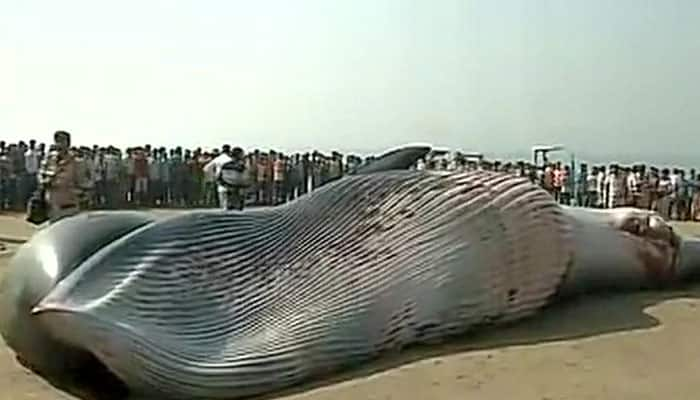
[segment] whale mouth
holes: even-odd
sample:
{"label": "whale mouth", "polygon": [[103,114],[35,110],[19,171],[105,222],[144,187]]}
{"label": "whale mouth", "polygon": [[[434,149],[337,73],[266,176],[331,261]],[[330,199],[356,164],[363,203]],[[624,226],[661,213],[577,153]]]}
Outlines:
{"label": "whale mouth", "polygon": [[130,392],[128,386],[120,379],[104,364],[95,356],[91,353],[82,349],[74,348],[75,353],[82,353],[82,359],[79,365],[59,373],[53,371],[49,373],[27,361],[18,354],[15,357],[18,363],[41,377],[55,387],[81,399],[88,400],[124,400],[129,398]]}
{"label": "whale mouth", "polygon": [[[127,385],[95,354],[88,350],[88,346],[80,346],[80,342],[76,342],[68,340],[61,340],[62,344],[72,348],[75,354],[80,354],[80,362],[75,364],[74,367],[61,373],[46,374],[31,368],[35,372],[55,386],[84,400],[126,400],[131,393]],[[41,304],[31,310],[31,318],[44,318],[48,316],[71,316],[72,311],[53,307],[49,304],[45,305]],[[71,326],[69,319],[64,325]]]}
{"label": "whale mouth", "polygon": [[671,224],[653,211],[632,208],[598,209],[564,207],[568,214],[572,219],[576,244],[575,261],[563,285],[562,293],[569,295],[584,292],[608,290],[627,290],[660,289],[677,284],[683,279],[683,266],[687,261],[685,246],[685,238],[681,237]]}
{"label": "whale mouth", "polygon": [[659,285],[663,285],[677,280],[680,266],[679,264],[682,242],[681,238],[671,225],[655,212],[638,211],[628,210],[624,218],[615,220],[613,225],[617,228],[633,237],[636,243],[635,249],[649,280]]}

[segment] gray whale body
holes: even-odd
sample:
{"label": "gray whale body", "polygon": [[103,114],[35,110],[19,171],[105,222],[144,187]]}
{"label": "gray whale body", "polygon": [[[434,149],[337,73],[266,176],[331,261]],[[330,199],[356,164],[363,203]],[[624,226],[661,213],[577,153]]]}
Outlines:
{"label": "gray whale body", "polygon": [[[607,241],[620,250],[611,251],[627,286],[644,286],[644,282],[677,276],[677,237],[664,226],[630,227],[629,220],[649,216],[638,210],[619,218],[597,213],[589,222],[555,203],[549,194],[524,179],[492,172],[436,173],[399,171],[346,177],[288,205],[244,212],[194,211],[163,219],[148,214],[120,212],[87,213],[63,220],[39,232],[14,258],[9,276],[0,287],[3,308],[0,332],[16,353],[40,370],[55,368],[54,355],[39,353],[36,348],[54,349],[79,364],[86,353],[96,358],[135,394],[151,398],[192,399],[229,399],[266,393],[380,356],[384,351],[418,343],[432,343],[486,324],[503,323],[534,315],[564,289],[572,293],[584,286],[600,286],[589,266],[599,263],[594,255],[579,256],[581,243],[587,246],[604,232],[611,232]],[[614,271],[605,270],[606,279],[616,279]]]}

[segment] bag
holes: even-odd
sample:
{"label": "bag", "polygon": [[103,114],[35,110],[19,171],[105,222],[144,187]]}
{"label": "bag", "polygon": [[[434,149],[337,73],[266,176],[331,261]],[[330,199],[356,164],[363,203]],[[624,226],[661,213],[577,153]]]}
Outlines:
{"label": "bag", "polygon": [[245,165],[241,160],[232,160],[221,166],[218,178],[219,183],[225,186],[232,187],[243,187],[248,186],[248,177],[245,170],[246,170]]}
{"label": "bag", "polygon": [[39,225],[45,222],[49,219],[48,210],[48,205],[45,199],[44,191],[37,191],[30,199],[27,206],[27,214],[26,221],[31,223],[35,225]]}

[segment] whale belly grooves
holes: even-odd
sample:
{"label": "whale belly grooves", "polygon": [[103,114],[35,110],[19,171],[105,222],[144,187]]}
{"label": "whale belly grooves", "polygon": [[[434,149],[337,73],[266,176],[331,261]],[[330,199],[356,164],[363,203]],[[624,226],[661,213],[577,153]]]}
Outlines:
{"label": "whale belly grooves", "polygon": [[0,284],[0,332],[7,344],[17,352],[23,363],[33,368],[46,372],[66,371],[80,366],[88,356],[84,350],[67,345],[56,340],[52,334],[34,321],[29,311],[38,303],[64,278],[72,273],[82,262],[96,251],[121,236],[153,221],[154,217],[146,213],[126,212],[114,213],[94,212],[79,215],[59,222],[37,232],[30,241],[19,248]]}
{"label": "whale belly grooves", "polygon": [[416,343],[431,342],[468,331],[476,326],[515,320],[535,313],[556,293],[573,255],[569,218],[547,193],[524,179],[483,171],[443,174],[401,171],[348,177],[328,185],[303,198],[280,207],[242,212],[195,211],[148,225],[128,233],[82,263],[39,303],[34,314],[60,340],[91,352],[135,393],[181,399],[230,398],[259,394],[292,385],[328,371],[375,357],[385,351]]}

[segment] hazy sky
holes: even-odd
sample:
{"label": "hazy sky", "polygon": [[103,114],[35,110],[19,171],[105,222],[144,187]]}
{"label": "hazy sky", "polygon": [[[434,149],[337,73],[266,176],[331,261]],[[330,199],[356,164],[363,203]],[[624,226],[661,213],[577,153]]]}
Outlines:
{"label": "hazy sky", "polygon": [[700,1],[589,0],[529,1],[410,0],[162,1],[28,1],[0,0],[0,137],[11,140],[32,137],[47,140],[55,129],[70,130],[79,143],[95,143],[218,146],[226,142],[252,147],[376,150],[407,142],[429,142],[444,146],[498,153],[526,152],[535,143],[561,142],[581,154],[632,154],[650,158],[700,157]]}

